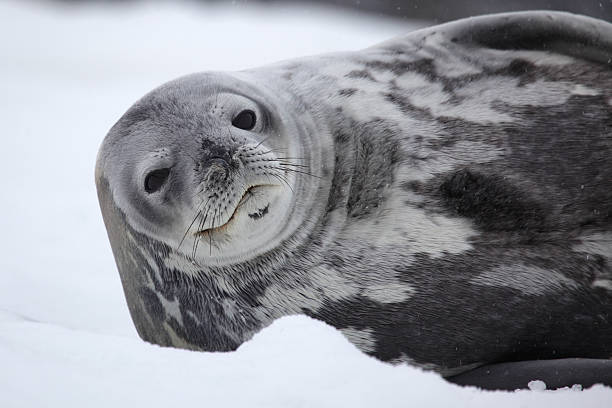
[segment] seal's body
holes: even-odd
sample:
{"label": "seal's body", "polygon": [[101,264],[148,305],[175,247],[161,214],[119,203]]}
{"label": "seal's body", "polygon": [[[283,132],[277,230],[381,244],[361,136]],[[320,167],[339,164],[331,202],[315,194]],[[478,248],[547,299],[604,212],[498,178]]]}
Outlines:
{"label": "seal's body", "polygon": [[612,350],[612,25],[600,21],[561,13],[532,12],[478,17],[422,30],[361,51],[305,58],[243,72],[194,74],[171,82],[143,97],[113,126],[99,152],[96,175],[101,207],[133,319],[142,338],[153,343],[202,350],[232,350],[281,315],[304,313],[336,326],[363,351],[387,362],[409,362],[450,376],[492,362],[576,357],[611,358]]}

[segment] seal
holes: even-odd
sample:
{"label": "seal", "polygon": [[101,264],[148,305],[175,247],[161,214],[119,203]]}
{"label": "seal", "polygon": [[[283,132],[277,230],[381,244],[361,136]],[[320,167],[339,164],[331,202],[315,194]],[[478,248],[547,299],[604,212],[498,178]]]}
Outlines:
{"label": "seal", "polygon": [[164,84],[137,101],[110,130],[98,152],[96,179],[100,206],[133,321],[142,339],[160,345],[212,351],[233,350],[279,316],[302,313],[332,324],[365,353],[391,363],[407,362],[450,377],[487,364],[549,359],[610,359],[612,348],[612,25],[602,21],[559,12],[523,12],[476,17],[428,28],[362,50],[296,59],[241,72],[193,74]]}

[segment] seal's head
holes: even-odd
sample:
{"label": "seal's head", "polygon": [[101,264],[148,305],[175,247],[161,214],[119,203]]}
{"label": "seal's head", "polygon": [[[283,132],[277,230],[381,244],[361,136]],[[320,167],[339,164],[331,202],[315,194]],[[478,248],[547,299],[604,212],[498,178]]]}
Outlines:
{"label": "seal's head", "polygon": [[201,74],[185,77],[169,83],[151,92],[129,109],[108,134],[100,151],[97,165],[98,181],[105,178],[114,203],[134,229],[180,252],[198,264],[215,265],[239,262],[265,250],[280,237],[290,233],[300,215],[294,213],[293,200],[309,200],[300,196],[303,190],[296,175],[304,174],[309,151],[301,148],[304,144],[290,143],[290,138],[305,132],[284,107],[273,103],[264,92],[245,81],[223,74]]}

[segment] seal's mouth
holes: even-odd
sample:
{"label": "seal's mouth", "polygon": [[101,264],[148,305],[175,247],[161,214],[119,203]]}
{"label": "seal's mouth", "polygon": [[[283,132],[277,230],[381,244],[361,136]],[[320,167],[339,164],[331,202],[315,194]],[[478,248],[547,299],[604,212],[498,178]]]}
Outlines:
{"label": "seal's mouth", "polygon": [[[253,191],[259,188],[264,187],[264,185],[254,185],[247,188],[238,202],[231,215],[225,223],[221,225],[211,228],[204,229],[196,232],[195,235],[200,236],[216,232],[220,232],[224,230],[233,220],[237,212],[253,195]],[[256,218],[260,218],[268,212],[269,204],[255,213],[259,216]],[[255,218],[250,214],[248,215],[252,218]]]}

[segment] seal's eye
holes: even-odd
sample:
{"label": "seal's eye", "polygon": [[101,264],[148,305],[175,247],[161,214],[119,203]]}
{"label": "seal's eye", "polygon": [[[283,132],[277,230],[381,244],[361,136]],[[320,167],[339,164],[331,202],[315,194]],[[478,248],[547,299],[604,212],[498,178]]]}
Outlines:
{"label": "seal's eye", "polygon": [[145,190],[148,193],[152,193],[158,191],[163,185],[169,176],[170,170],[169,168],[160,169],[154,170],[147,174],[144,184]]}
{"label": "seal's eye", "polygon": [[249,130],[253,129],[256,123],[256,117],[255,113],[251,110],[242,110],[232,121],[232,125],[238,128],[245,130]]}

